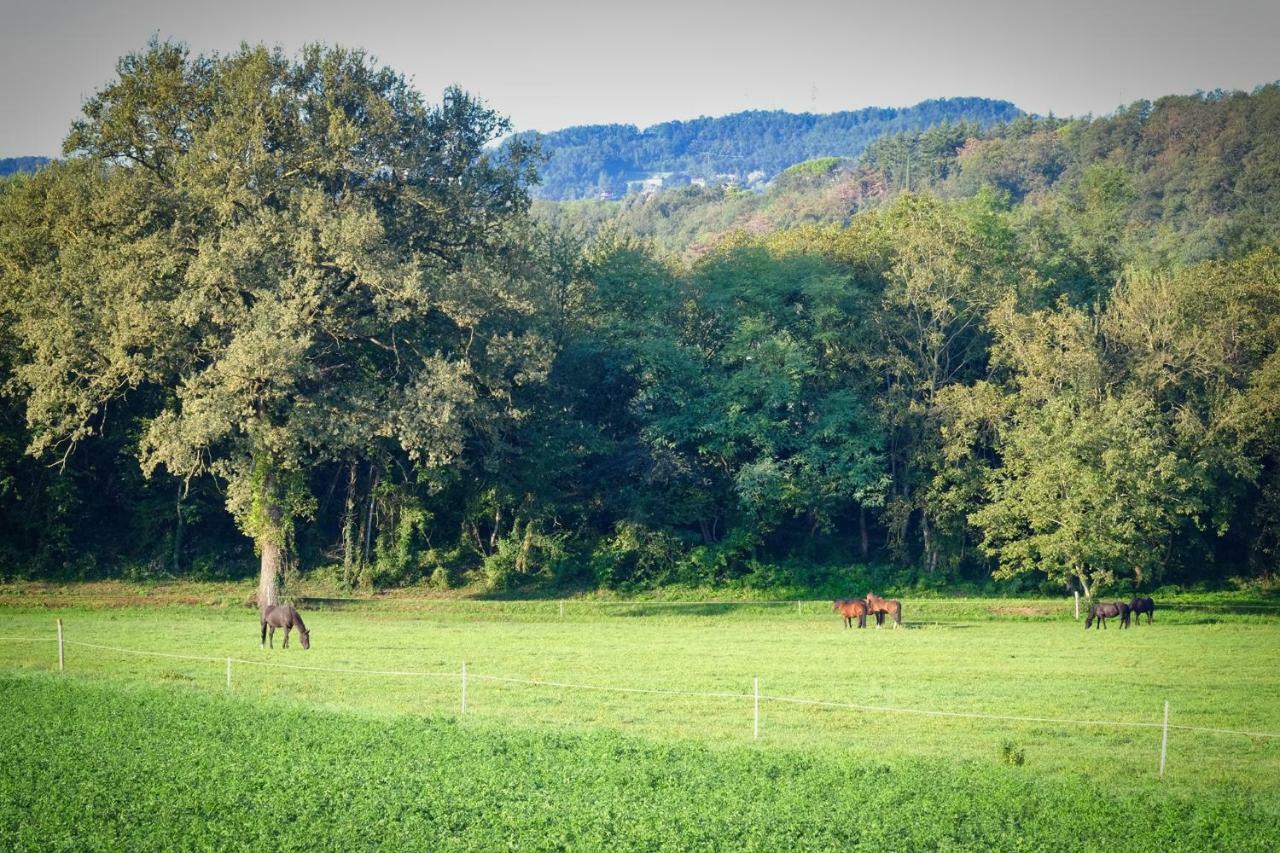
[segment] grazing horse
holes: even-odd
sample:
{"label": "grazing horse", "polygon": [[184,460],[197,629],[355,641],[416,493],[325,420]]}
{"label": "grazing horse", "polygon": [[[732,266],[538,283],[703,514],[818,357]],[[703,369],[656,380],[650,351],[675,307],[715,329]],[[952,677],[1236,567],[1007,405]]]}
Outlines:
{"label": "grazing horse", "polygon": [[893,617],[895,629],[901,625],[901,603],[896,600],[891,600],[878,597],[874,593],[868,592],[866,600],[869,611],[877,616],[877,628],[882,627],[884,615],[888,614]]}
{"label": "grazing horse", "polygon": [[275,628],[285,628],[283,647],[288,648],[290,630],[296,627],[304,649],[309,649],[309,633],[301,617],[293,607],[286,605],[269,605],[261,613],[262,646],[266,647],[269,641],[272,648]]}
{"label": "grazing horse", "polygon": [[1148,614],[1148,623],[1151,624],[1155,607],[1153,599],[1149,597],[1134,597],[1128,606],[1131,612],[1135,617],[1134,624],[1140,624],[1140,615],[1144,613]]}
{"label": "grazing horse", "polygon": [[839,612],[843,618],[846,627],[851,628],[853,619],[857,618],[859,628],[865,628],[868,609],[866,602],[858,599],[838,599],[833,602],[833,610]]}
{"label": "grazing horse", "polygon": [[1096,618],[1100,625],[1105,630],[1107,618],[1119,617],[1121,621],[1121,628],[1129,628],[1130,620],[1130,606],[1122,602],[1114,602],[1109,604],[1096,603],[1091,606],[1085,624],[1086,630],[1091,627]]}

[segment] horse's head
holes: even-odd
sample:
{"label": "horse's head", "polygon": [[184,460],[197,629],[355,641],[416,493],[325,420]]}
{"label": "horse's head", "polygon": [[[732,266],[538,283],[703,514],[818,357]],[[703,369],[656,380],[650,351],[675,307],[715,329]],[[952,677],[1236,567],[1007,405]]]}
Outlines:
{"label": "horse's head", "polygon": [[303,649],[309,649],[309,631],[303,629],[299,629],[299,634]]}

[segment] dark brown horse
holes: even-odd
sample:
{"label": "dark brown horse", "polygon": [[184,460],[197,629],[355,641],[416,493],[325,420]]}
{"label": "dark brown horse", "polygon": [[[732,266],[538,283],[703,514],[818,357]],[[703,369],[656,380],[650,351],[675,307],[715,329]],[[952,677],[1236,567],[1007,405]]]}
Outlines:
{"label": "dark brown horse", "polygon": [[877,623],[877,628],[882,627],[884,615],[888,614],[893,618],[895,629],[901,625],[901,605],[900,601],[881,598],[868,591],[866,599],[869,612],[876,615]]}
{"label": "dark brown horse", "polygon": [[839,612],[843,618],[846,627],[852,627],[852,621],[856,616],[859,628],[865,628],[868,609],[866,602],[858,599],[838,599],[833,602],[833,610]]}
{"label": "dark brown horse", "polygon": [[285,628],[283,647],[288,648],[290,630],[296,627],[304,649],[309,649],[309,633],[301,617],[293,607],[286,605],[270,605],[261,612],[262,647],[266,647],[269,641],[272,648],[275,628]]}
{"label": "dark brown horse", "polygon": [[1101,627],[1105,629],[1107,618],[1120,618],[1122,628],[1129,628],[1130,618],[1130,606],[1122,602],[1115,602],[1107,604],[1096,603],[1090,607],[1085,626],[1088,630],[1096,619]]}
{"label": "dark brown horse", "polygon": [[1135,624],[1140,624],[1140,615],[1144,613],[1148,614],[1148,624],[1151,624],[1155,607],[1153,599],[1149,597],[1135,597],[1129,604],[1130,612],[1135,616],[1134,621]]}

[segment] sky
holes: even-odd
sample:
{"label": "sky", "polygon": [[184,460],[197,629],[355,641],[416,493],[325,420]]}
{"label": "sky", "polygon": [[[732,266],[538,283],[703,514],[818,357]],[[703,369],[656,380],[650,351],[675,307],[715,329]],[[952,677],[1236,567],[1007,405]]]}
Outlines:
{"label": "sky", "polygon": [[55,155],[84,100],[112,79],[119,56],[143,48],[151,35],[186,42],[194,52],[231,52],[243,41],[279,46],[292,53],[309,41],[360,47],[411,79],[430,101],[448,85],[459,84],[511,118],[517,129],[552,130],[572,125],[619,122],[639,125],[754,109],[828,112],[872,106],[905,106],[930,98],[970,95],[1006,99],[1035,114],[1102,115],[1137,99],[1217,89],[1245,89],[1280,79],[1280,3],[1275,0],[1172,0],[1168,2],[1001,0],[949,2],[795,0],[716,2],[653,0],[626,3],[573,0],[394,2],[390,0],[202,0],[0,0],[0,156]]}

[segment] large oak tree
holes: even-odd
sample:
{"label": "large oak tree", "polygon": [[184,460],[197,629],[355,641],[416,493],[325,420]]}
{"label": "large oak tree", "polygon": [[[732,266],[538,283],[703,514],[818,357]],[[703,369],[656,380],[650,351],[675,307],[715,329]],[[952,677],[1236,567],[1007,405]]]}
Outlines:
{"label": "large oak tree", "polygon": [[227,56],[191,56],[182,45],[154,43],[119,62],[118,77],[89,100],[64,145],[67,158],[13,190],[12,209],[26,211],[18,237],[8,240],[3,271],[8,308],[21,353],[13,371],[26,396],[32,452],[59,458],[99,430],[120,398],[143,391],[156,400],[139,437],[138,456],[147,473],[162,467],[182,479],[211,473],[225,486],[228,507],[261,553],[259,604],[275,603],[294,524],[310,512],[305,472],[320,460],[356,460],[380,445],[423,467],[446,464],[517,411],[512,389],[545,374],[548,348],[529,323],[534,275],[514,235],[527,210],[533,151],[516,143],[496,157],[488,144],[509,130],[505,121],[459,90],[448,90],[438,106],[428,106],[403,78],[360,52],[311,46],[293,60],[277,50],[246,46]]}

